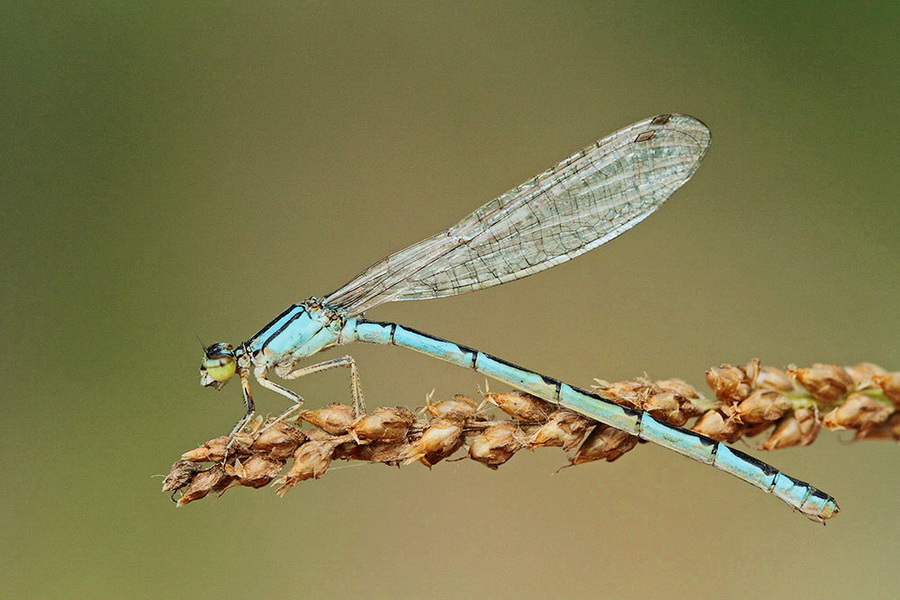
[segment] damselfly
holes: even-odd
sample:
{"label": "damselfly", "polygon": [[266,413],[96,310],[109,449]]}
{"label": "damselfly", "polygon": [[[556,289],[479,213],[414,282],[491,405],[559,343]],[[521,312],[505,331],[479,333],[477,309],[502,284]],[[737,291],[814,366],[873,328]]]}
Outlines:
{"label": "damselfly", "polygon": [[246,413],[232,433],[242,428],[254,413],[249,374],[261,384],[296,403],[283,417],[297,409],[303,401],[298,394],[268,379],[270,369],[286,381],[336,367],[349,367],[354,405],[359,412],[364,407],[356,363],[350,355],[303,367],[299,361],[325,349],[356,341],[401,346],[482,373],[526,392],[729,473],[776,496],[814,520],[824,521],[840,511],[832,497],[750,456],[694,432],[677,427],[584,390],[476,350],[398,324],[370,321],[361,315],[384,302],[445,297],[513,281],[557,265],[613,239],[645,219],[694,174],[710,143],[709,129],[697,119],[683,115],[666,114],[643,120],[604,138],[520,186],[487,203],[454,226],[375,263],[337,291],[320,298],[310,298],[287,309],[247,341],[236,347],[221,342],[206,348],[201,370],[201,384],[219,389],[237,373],[242,385]]}

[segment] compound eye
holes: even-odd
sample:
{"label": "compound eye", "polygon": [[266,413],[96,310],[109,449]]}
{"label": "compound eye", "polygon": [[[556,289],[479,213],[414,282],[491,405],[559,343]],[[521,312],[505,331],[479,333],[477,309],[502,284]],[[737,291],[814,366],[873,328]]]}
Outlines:
{"label": "compound eye", "polygon": [[233,377],[236,371],[236,362],[234,354],[234,349],[230,345],[222,343],[217,343],[205,350],[205,356],[200,369],[203,381],[208,377],[211,381],[210,384],[218,383],[223,384]]}

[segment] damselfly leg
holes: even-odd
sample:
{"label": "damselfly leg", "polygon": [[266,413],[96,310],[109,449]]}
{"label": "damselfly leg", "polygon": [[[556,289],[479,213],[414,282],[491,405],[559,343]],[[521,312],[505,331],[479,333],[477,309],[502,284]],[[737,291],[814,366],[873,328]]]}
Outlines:
{"label": "damselfly leg", "polygon": [[[294,380],[310,374],[321,372],[339,367],[350,367],[350,382],[351,394],[354,411],[356,417],[364,415],[366,411],[356,362],[350,355],[291,370],[290,366],[286,367],[276,366],[275,371],[280,378],[287,380]],[[273,382],[267,378],[267,369],[258,366],[254,371],[255,376],[261,385],[291,399],[295,404],[258,431],[254,439],[271,427],[289,417],[301,408],[304,401],[302,397],[290,390]]]}

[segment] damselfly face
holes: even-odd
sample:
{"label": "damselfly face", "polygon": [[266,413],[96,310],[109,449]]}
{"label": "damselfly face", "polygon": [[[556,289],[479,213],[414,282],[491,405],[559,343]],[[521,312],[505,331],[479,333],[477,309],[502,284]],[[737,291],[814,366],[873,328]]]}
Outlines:
{"label": "damselfly face", "polygon": [[221,341],[204,349],[204,359],[200,366],[201,385],[205,387],[215,387],[218,391],[233,377],[236,371],[236,361],[234,347]]}

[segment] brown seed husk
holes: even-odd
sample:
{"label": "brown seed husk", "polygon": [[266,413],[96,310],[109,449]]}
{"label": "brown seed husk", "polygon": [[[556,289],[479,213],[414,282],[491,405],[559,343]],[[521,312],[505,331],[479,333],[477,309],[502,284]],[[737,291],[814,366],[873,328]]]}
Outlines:
{"label": "brown seed husk", "polygon": [[391,408],[377,408],[373,413],[364,416],[357,420],[349,427],[348,432],[360,443],[365,443],[373,441],[396,442],[404,440],[410,428],[416,421],[415,415],[405,407],[395,407]]}
{"label": "brown seed husk", "polygon": [[188,485],[195,475],[202,470],[197,463],[185,460],[181,460],[174,463],[171,468],[163,483],[162,491],[167,492],[174,492]]}
{"label": "brown seed husk", "polygon": [[807,408],[800,408],[788,413],[778,421],[774,430],[763,443],[763,449],[769,450],[808,445],[815,440],[820,430],[820,423],[814,410]]}
{"label": "brown seed husk", "polygon": [[457,412],[469,416],[474,416],[478,411],[478,405],[473,398],[463,395],[457,394],[452,399],[435,402],[428,401],[424,408],[427,413],[433,417],[439,417],[451,412]]}
{"label": "brown seed husk", "polygon": [[757,357],[742,365],[738,368],[744,373],[744,382],[751,387],[755,387],[757,384],[757,378],[760,372],[760,362]]}
{"label": "brown seed husk", "polygon": [[859,363],[859,364],[843,367],[853,382],[853,388],[856,390],[863,390],[878,387],[873,381],[874,376],[886,373],[886,370],[879,366],[872,363]]}
{"label": "brown seed husk", "polygon": [[742,437],[743,433],[739,423],[725,415],[721,410],[711,410],[704,413],[696,422],[691,429],[696,432],[716,440],[728,443],[732,443]]}
{"label": "brown seed husk", "polygon": [[298,416],[298,420],[303,420],[320,429],[332,435],[343,435],[347,433],[350,426],[356,418],[352,406],[344,404],[333,403],[321,409],[303,411]]}
{"label": "brown seed husk", "polygon": [[[226,455],[226,451],[229,441],[228,436],[221,436],[208,441],[199,447],[182,454],[181,459],[193,462],[220,462],[224,460]],[[244,453],[238,448],[233,448],[227,453],[230,455],[237,453]]]}
{"label": "brown seed husk", "polygon": [[687,400],[701,398],[700,394],[688,383],[680,379],[667,379],[663,380],[658,380],[654,383],[661,389],[673,392]]}
{"label": "brown seed husk", "polygon": [[792,392],[795,388],[794,383],[786,371],[774,367],[762,366],[756,380],[758,388],[784,392]]}
{"label": "brown seed husk", "polygon": [[852,379],[845,369],[837,365],[815,364],[808,368],[789,368],[788,373],[795,379],[818,400],[827,403],[835,402],[852,390],[854,383]]}
{"label": "brown seed husk", "polygon": [[706,380],[708,385],[713,391],[717,399],[727,404],[733,404],[739,402],[747,397],[751,391],[751,388],[745,380],[746,374],[742,369],[728,365],[724,365],[709,369],[706,373]]}
{"label": "brown seed husk", "polygon": [[522,446],[522,433],[518,426],[512,423],[501,423],[485,429],[471,441],[468,455],[471,459],[481,463],[490,468],[495,469],[509,460]]}
{"label": "brown seed husk", "polygon": [[744,424],[743,429],[743,437],[753,437],[769,429],[774,427],[775,423],[774,421],[772,422],[767,422],[752,424]]}
{"label": "brown seed husk", "polygon": [[546,422],[551,414],[557,409],[556,405],[521,391],[511,391],[513,392],[490,393],[485,394],[486,399],[511,416],[524,422],[539,423]]}
{"label": "brown seed husk", "polygon": [[286,461],[277,459],[261,454],[255,454],[243,460],[238,459],[231,463],[225,465],[225,474],[237,477],[237,484],[248,487],[257,488],[266,486],[279,474]]}
{"label": "brown seed husk", "polygon": [[310,439],[298,447],[294,454],[294,461],[292,465],[282,478],[278,480],[279,487],[276,491],[279,495],[283,495],[299,482],[312,478],[319,479],[327,472],[332,460],[332,454],[337,446],[346,439],[327,437],[329,438]]}
{"label": "brown seed husk", "polygon": [[581,445],[578,451],[570,460],[571,465],[577,465],[598,460],[604,459],[608,462],[613,462],[632,449],[637,445],[639,438],[633,435],[603,424],[598,424],[591,432]]}
{"label": "brown seed husk", "polygon": [[423,432],[421,437],[410,444],[403,465],[418,461],[429,467],[452,455],[461,447],[465,440],[463,433],[463,428],[466,421],[466,415],[454,411],[432,420],[429,425]]}
{"label": "brown seed husk", "polygon": [[268,429],[264,429],[252,444],[250,449],[255,452],[262,452],[268,454],[271,458],[284,460],[292,456],[298,446],[305,441],[306,437],[295,425],[281,421],[273,424]]}
{"label": "brown seed husk", "polygon": [[530,447],[561,447],[567,452],[574,448],[581,442],[589,428],[597,422],[566,409],[561,409],[554,412],[548,421],[535,431],[526,443]]}
{"label": "brown seed husk", "polygon": [[378,463],[382,463],[394,466],[399,466],[407,455],[409,451],[410,444],[406,440],[398,442],[386,442],[376,441],[363,445],[359,445],[353,442],[349,442],[341,446],[339,454],[340,458]]}
{"label": "brown seed husk", "polygon": [[888,420],[883,423],[870,428],[858,431],[854,439],[859,440],[867,439],[872,440],[889,440],[900,441],[900,412],[895,412]]}
{"label": "brown seed husk", "polygon": [[887,372],[873,375],[873,382],[881,388],[886,396],[890,399],[900,408],[900,372]]}
{"label": "brown seed husk", "polygon": [[219,463],[209,468],[196,474],[177,502],[177,506],[183,506],[189,503],[203,498],[209,494],[215,492],[221,492],[225,490],[233,484],[236,478],[225,473],[224,467]]}
{"label": "brown seed husk", "polygon": [[646,386],[646,381],[642,379],[631,381],[607,382],[596,378],[597,385],[592,386],[592,392],[599,393],[605,398],[615,402],[621,404],[635,408],[642,402],[642,395]]}
{"label": "brown seed husk", "polygon": [[743,423],[750,424],[771,423],[781,418],[786,412],[792,408],[791,400],[774,390],[754,390],[748,397],[737,405],[735,413]]}
{"label": "brown seed husk", "polygon": [[842,429],[867,429],[885,422],[893,412],[893,407],[879,401],[864,393],[857,392],[850,395],[846,400],[823,417],[822,426],[829,430]]}
{"label": "brown seed husk", "polygon": [[[651,393],[647,395],[639,408],[650,413],[652,416],[678,426],[684,425],[689,418],[692,407],[684,398],[673,392],[660,390],[658,393]],[[687,404],[688,412],[681,408]]]}

